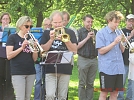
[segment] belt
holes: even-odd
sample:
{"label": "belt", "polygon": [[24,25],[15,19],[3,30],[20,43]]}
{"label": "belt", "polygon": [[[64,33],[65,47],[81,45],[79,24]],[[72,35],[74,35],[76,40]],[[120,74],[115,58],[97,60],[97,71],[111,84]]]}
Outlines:
{"label": "belt", "polygon": [[96,56],[88,56],[90,57],[79,55],[85,58],[92,59],[96,58]]}

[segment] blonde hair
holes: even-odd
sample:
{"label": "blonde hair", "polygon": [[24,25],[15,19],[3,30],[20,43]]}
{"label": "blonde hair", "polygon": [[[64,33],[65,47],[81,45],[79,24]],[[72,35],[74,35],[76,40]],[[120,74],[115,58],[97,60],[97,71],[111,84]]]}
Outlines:
{"label": "blonde hair", "polygon": [[23,16],[19,18],[16,23],[16,28],[18,28],[18,29],[27,22],[31,22],[32,24],[32,19],[28,16]]}
{"label": "blonde hair", "polygon": [[107,13],[104,18],[108,23],[109,19],[111,22],[115,17],[116,20],[120,20],[124,19],[124,18],[123,14],[119,11],[111,11]]}
{"label": "blonde hair", "polygon": [[51,19],[50,18],[45,18],[42,23],[42,24],[46,23],[44,22]]}

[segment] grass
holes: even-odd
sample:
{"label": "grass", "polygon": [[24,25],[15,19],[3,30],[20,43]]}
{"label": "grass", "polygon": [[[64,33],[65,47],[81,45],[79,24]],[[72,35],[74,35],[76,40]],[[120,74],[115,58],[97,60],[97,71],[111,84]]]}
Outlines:
{"label": "grass", "polygon": [[[68,100],[79,100],[78,97],[78,75],[77,62],[77,55],[74,56],[74,61],[75,63],[74,64],[73,73],[72,73],[69,85],[69,91]],[[92,100],[98,100],[99,95],[100,91],[99,90],[99,80],[98,71],[96,77],[94,84],[95,91],[94,92],[94,99]]]}
{"label": "grass", "polygon": [[[77,55],[75,55],[74,58],[74,65],[73,70],[69,84],[68,96],[68,100],[79,100],[78,97],[78,76],[77,61]],[[99,81],[98,74],[97,72],[96,78],[94,84],[95,90],[97,91],[94,91],[94,99],[92,100],[98,100],[99,94]],[[34,100],[34,87],[33,89],[31,97],[31,100]]]}
{"label": "grass", "polygon": [[[75,55],[74,58],[74,65],[73,70],[70,81],[69,86],[68,100],[79,100],[78,97],[78,76],[77,61],[77,55]],[[98,100],[100,92],[99,87],[100,87],[99,80],[99,76],[97,71],[96,77],[94,83],[94,99],[92,100]],[[33,92],[31,96],[31,100],[35,100],[33,99],[34,97],[34,89],[33,87]]]}

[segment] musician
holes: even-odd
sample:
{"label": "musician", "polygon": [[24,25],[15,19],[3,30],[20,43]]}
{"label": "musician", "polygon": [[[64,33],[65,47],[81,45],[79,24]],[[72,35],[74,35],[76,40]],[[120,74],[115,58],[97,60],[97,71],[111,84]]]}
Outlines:
{"label": "musician", "polygon": [[[70,77],[70,76],[72,73],[72,66],[69,62],[69,64],[57,64],[57,73],[55,70],[54,64],[50,64],[46,65],[46,81],[45,79],[46,85],[46,100],[54,100],[54,99],[57,95],[58,99],[59,100],[66,100],[68,88]],[[44,31],[42,38],[40,43],[42,47],[45,51],[53,51],[55,50],[60,51],[64,51],[68,50],[74,52],[76,55],[77,51],[77,40],[75,35],[73,31],[69,29],[65,28],[64,28],[66,33],[69,34],[70,38],[71,39],[67,42],[63,42],[61,39],[62,34],[59,34],[59,36],[55,38],[55,31],[53,30],[48,30]],[[63,16],[61,12],[56,10],[57,11],[52,12],[51,16],[50,14],[50,19],[52,23],[52,26],[54,29],[59,27],[63,27]],[[57,94],[56,96],[54,95]],[[57,83],[56,81],[57,79]],[[57,92],[56,90],[57,88]]]}
{"label": "musician", "polygon": [[[122,29],[123,32],[127,38],[127,39],[131,42],[129,43],[134,42],[134,27],[133,29],[134,25],[134,15],[132,14],[130,14],[126,16],[126,27]],[[125,74],[123,74],[123,85],[125,89],[125,87],[126,81],[128,76],[129,68],[129,59],[128,61],[129,57],[129,48],[126,48],[124,52],[122,53],[124,62],[125,70]],[[131,100],[132,98],[132,91],[131,93],[132,89],[132,82],[133,81],[129,80],[128,81],[126,92],[126,97],[124,97],[124,91],[119,91],[118,98],[118,100],[122,100],[126,98],[126,100]]]}
{"label": "musician", "polygon": [[120,23],[120,21],[124,18],[123,14],[119,11],[110,11],[105,15],[105,19],[107,23],[107,26],[98,31],[96,35],[96,47],[98,50],[98,59],[100,82],[100,86],[101,90],[99,98],[99,100],[106,100],[106,98],[109,92],[110,92],[110,100],[117,100],[117,97],[118,91],[123,91],[123,75],[125,72],[123,60],[122,56],[122,52],[124,52],[124,48],[125,49],[121,42],[122,36],[123,35],[117,35],[116,31],[115,31]]}
{"label": "musician", "polygon": [[[11,71],[12,77],[12,81],[16,96],[16,100],[30,100],[31,95],[32,91],[32,88],[34,84],[35,76],[35,72],[34,61],[36,61],[38,56],[37,52],[31,52],[31,49],[29,49],[28,41],[26,40],[25,40],[24,36],[32,27],[32,19],[28,16],[21,16],[16,23],[16,27],[18,30],[19,31],[15,34],[11,34],[8,39],[7,42],[6,47],[6,51],[8,60],[10,60]],[[36,45],[37,44],[33,45],[36,46]]]}
{"label": "musician", "polygon": [[11,17],[9,13],[5,12],[0,16],[1,27],[0,28],[0,100],[7,100],[11,99],[9,100],[14,100],[14,92],[11,81],[10,69],[9,65],[9,61],[7,60],[6,53],[6,47],[5,43],[2,43],[2,38],[3,32],[5,27],[9,27],[9,25],[11,22]]}
{"label": "musician", "polygon": [[62,11],[63,17],[63,24],[66,28],[67,27],[72,30],[75,32],[76,37],[78,37],[78,34],[76,29],[72,27],[69,26],[69,28],[68,25],[70,22],[70,14],[66,11]]}
{"label": "musician", "polygon": [[[35,63],[36,77],[35,84],[34,99],[35,100],[44,100],[45,96],[45,68],[44,67],[40,65],[40,63],[42,60],[42,59],[39,54],[39,57]],[[52,27],[51,22],[49,18],[45,18],[42,23],[42,24],[44,31],[46,30],[50,30]],[[43,59],[45,59],[44,57]],[[43,79],[43,83],[42,81]]]}
{"label": "musician", "polygon": [[49,18],[45,18],[43,21],[42,26],[43,24],[43,29],[45,30],[49,30],[53,27],[52,26],[51,22]]}
{"label": "musician", "polygon": [[97,49],[95,48],[95,44],[93,42],[93,38],[95,38],[94,35],[96,34],[97,30],[93,29],[94,31],[94,32],[91,30],[93,23],[94,18],[90,15],[88,14],[83,17],[83,22],[84,26],[82,28],[78,29],[78,62],[77,60],[78,64],[79,78],[78,92],[79,100],[93,100],[94,85],[94,81],[96,76],[96,73],[98,68],[97,55],[98,55],[97,53]]}

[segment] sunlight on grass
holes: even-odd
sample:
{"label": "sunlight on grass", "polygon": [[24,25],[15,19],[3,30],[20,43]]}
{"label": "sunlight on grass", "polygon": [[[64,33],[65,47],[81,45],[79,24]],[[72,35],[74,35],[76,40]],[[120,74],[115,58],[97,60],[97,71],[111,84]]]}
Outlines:
{"label": "sunlight on grass", "polygon": [[73,87],[78,86],[78,82],[70,81],[69,86],[69,87]]}
{"label": "sunlight on grass", "polygon": [[[78,55],[74,55],[74,65],[71,77],[70,78],[69,86],[68,93],[68,100],[79,100],[78,95],[78,74],[77,61]],[[96,77],[94,84],[94,99],[92,100],[98,100],[99,95],[100,91],[99,86],[99,80],[98,71]],[[33,99],[34,97],[34,87],[33,90],[31,97],[31,100],[35,100]]]}
{"label": "sunlight on grass", "polygon": [[99,87],[100,85],[99,79],[95,79],[94,85],[95,87]]}

